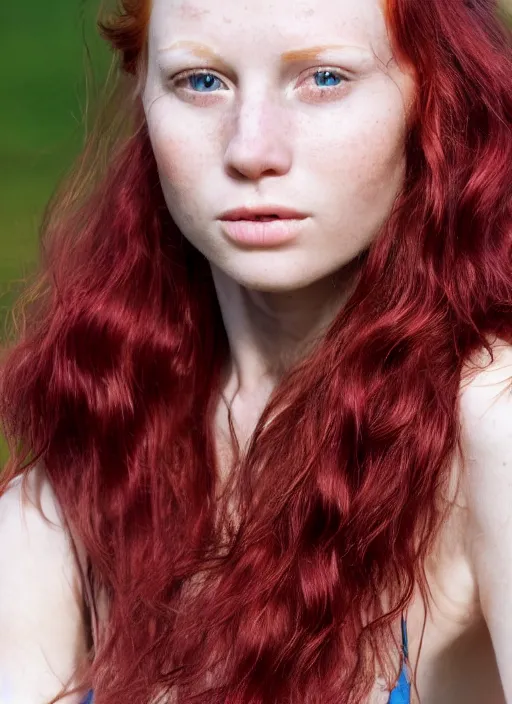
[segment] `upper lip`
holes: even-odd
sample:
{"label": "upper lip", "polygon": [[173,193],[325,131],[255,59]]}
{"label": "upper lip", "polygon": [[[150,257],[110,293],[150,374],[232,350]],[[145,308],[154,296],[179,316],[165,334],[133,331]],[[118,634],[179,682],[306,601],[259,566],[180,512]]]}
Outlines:
{"label": "upper lip", "polygon": [[274,215],[284,219],[302,219],[307,217],[305,214],[290,208],[284,206],[271,204],[251,207],[243,207],[230,210],[223,213],[219,219],[224,220],[247,220],[253,219],[257,216]]}

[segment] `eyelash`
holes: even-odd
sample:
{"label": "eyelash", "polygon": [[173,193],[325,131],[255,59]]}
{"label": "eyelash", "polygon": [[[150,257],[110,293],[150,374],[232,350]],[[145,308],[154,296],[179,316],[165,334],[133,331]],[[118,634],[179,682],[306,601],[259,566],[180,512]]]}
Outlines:
{"label": "eyelash", "polygon": [[[346,75],[339,71],[326,67],[320,67],[322,68],[317,68],[310,74],[306,78],[315,76],[317,73],[328,72],[342,79],[342,83],[332,87],[330,91],[344,87],[350,80]],[[206,70],[190,70],[171,79],[175,83],[182,81],[193,76],[203,75],[212,76],[222,82],[222,79],[213,72],[205,69]],[[201,95],[209,95],[218,91],[207,91],[203,92],[194,90],[191,88],[185,88],[191,90],[194,94]],[[316,86],[315,88],[324,93],[329,86],[323,87]]]}

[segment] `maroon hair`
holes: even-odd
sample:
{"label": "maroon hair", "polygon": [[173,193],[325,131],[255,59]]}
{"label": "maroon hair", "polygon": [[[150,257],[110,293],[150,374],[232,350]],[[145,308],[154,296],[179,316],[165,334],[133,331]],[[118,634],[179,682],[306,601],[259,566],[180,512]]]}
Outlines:
{"label": "maroon hair", "polygon": [[94,686],[97,704],[146,704],[168,690],[179,704],[360,703],[371,689],[378,664],[387,674],[391,687],[397,675],[387,657],[396,646],[391,626],[410,601],[416,584],[428,601],[424,564],[446,511],[438,498],[460,445],[458,403],[463,366],[498,336],[512,344],[511,192],[512,188],[512,63],[510,34],[491,0],[387,0],[387,22],[397,60],[415,71],[417,91],[407,137],[405,183],[388,221],[367,252],[355,290],[317,347],[282,378],[261,418],[249,448],[232,469],[227,488],[220,494],[214,448],[213,413],[220,389],[220,377],[229,351],[207,261],[181,235],[165,205],[136,83],[144,73],[149,0],[122,0],[120,14],[103,23],[102,31],[120,56],[119,84],[111,102],[120,125],[116,140],[99,122],[72,176],[65,182],[48,209],[44,222],[40,274],[22,302],[23,321],[14,344],[5,352],[1,372],[0,416],[12,451],[0,487],[39,462],[43,463],[70,527],[86,548],[96,586],[109,596],[108,622],[82,684]]}

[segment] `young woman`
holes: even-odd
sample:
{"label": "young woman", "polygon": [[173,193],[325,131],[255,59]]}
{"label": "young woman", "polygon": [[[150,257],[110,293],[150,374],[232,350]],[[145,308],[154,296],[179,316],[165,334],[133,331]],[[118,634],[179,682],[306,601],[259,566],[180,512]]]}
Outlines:
{"label": "young woman", "polygon": [[45,216],[40,276],[25,298],[16,341],[3,355],[0,409],[12,456],[2,475],[0,507],[0,670],[3,703],[41,704],[62,693],[64,702],[214,704],[410,704],[512,704],[512,216],[512,60],[510,34],[493,0],[175,0],[123,0],[101,29],[121,60],[118,85],[72,176],[64,184]]}

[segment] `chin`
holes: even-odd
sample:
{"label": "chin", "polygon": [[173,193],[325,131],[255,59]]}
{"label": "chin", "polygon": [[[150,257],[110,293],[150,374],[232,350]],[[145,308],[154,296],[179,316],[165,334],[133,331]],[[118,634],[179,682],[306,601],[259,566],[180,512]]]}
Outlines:
{"label": "chin", "polygon": [[303,268],[293,269],[287,269],[282,271],[266,269],[262,271],[258,271],[254,267],[250,272],[246,271],[225,271],[226,274],[242,287],[247,289],[264,293],[288,293],[300,290],[309,287],[335,273],[330,270],[323,272],[305,272]]}
{"label": "chin", "polygon": [[331,258],[327,257],[325,251],[320,257],[318,252],[304,248],[293,251],[275,250],[228,253],[223,256],[207,257],[216,276],[226,280],[245,289],[263,293],[290,293],[326,285],[332,287],[333,279],[337,279],[340,272],[355,259],[351,256],[340,256],[340,252],[332,253]]}
{"label": "chin", "polygon": [[285,281],[270,281],[256,280],[246,281],[241,280],[237,281],[244,289],[264,293],[290,293],[301,289],[308,285],[303,282]]}

